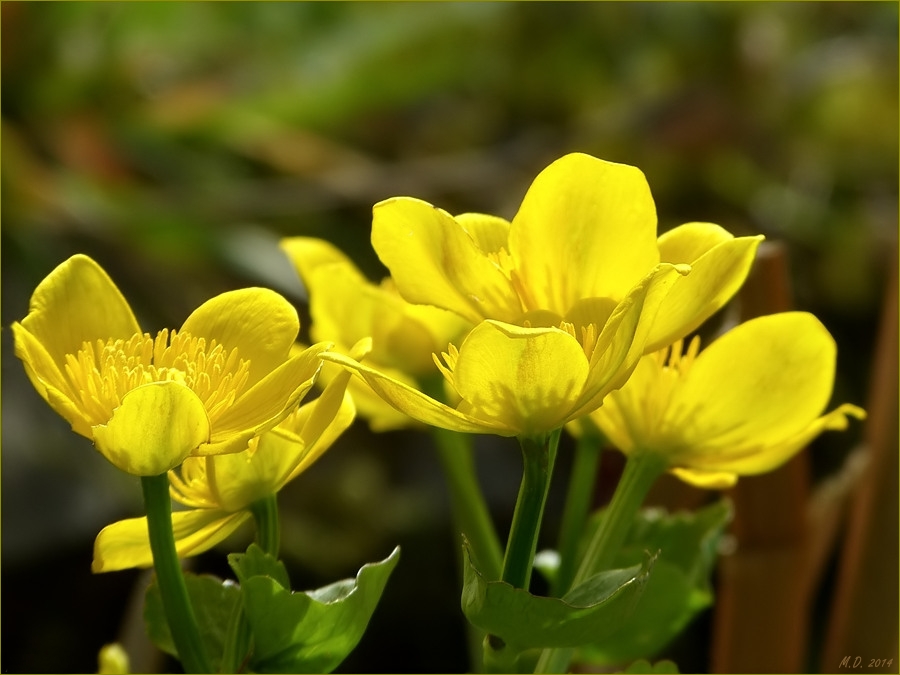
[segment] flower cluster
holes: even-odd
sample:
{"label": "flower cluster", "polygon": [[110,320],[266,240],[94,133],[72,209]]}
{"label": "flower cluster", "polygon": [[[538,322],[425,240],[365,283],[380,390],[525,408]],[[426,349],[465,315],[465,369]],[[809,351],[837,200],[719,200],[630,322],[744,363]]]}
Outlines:
{"label": "flower cluster", "polygon": [[[861,409],[847,404],[818,419],[831,395],[836,355],[828,331],[811,315],[791,313],[749,323],[716,340],[698,361],[699,371],[686,375],[698,347],[679,360],[682,341],[729,301],[745,281],[762,236],[734,237],[718,224],[690,222],[657,236],[656,210],[645,178],[639,169],[573,153],[554,162],[536,177],[511,223],[497,216],[471,213],[454,216],[431,204],[409,197],[392,198],[375,205],[371,243],[392,275],[380,287],[367,282],[345,257],[320,239],[287,239],[282,244],[309,287],[315,338],[348,344],[365,334],[373,336],[374,354],[364,365],[339,349],[320,354],[322,359],[355,371],[359,394],[380,403],[360,408],[376,428],[387,428],[384,401],[407,418],[456,431],[536,438],[576,421],[591,419],[621,451],[665,454],[674,473],[696,484],[722,486],[738,475],[773,469],[825,429],[844,428],[847,416],[863,417]],[[443,377],[449,395],[439,400],[422,392],[429,358]]]}
{"label": "flower cluster", "polygon": [[[485,633],[484,666],[495,672],[523,672],[521,655],[540,649],[536,673],[568,668],[572,648],[589,645],[609,626],[617,626],[640,594],[654,561],[616,570],[615,563],[650,485],[665,470],[700,488],[725,488],[742,476],[775,470],[825,430],[839,430],[866,412],[848,403],[825,412],[832,396],[837,358],[836,343],[821,322],[807,312],[784,312],[747,321],[718,336],[701,352],[696,330],[735,295],[746,279],[763,236],[735,236],[715,223],[689,222],[658,235],[656,209],[646,180],[640,169],[573,153],[550,164],[534,179],[512,221],[480,213],[451,214],[419,199],[398,196],[374,205],[372,245],[391,276],[372,284],[339,249],[320,239],[291,236],[280,243],[309,292],[312,346],[298,344],[299,318],[291,304],[272,290],[252,288],[224,293],[202,304],[177,328],[146,332],[114,283],[93,259],[76,254],[38,284],[26,318],[12,325],[17,354],[38,394],[118,469],[141,477],[147,516],[112,523],[95,540],[93,571],[155,566],[164,611],[163,648],[174,649],[188,672],[317,672],[335,667],[360,639],[397,556],[361,569],[358,580],[294,595],[279,560],[276,494],[327,450],[359,414],[376,430],[434,426],[459,531],[467,536],[462,609],[473,626]],[[613,498],[595,527],[588,522],[592,448],[567,502],[552,598],[531,596],[528,589],[559,438],[564,429],[593,442],[602,436],[629,458]],[[523,478],[503,556],[466,445],[445,431],[517,437],[524,457]],[[233,603],[224,624],[198,626],[178,561],[221,543],[252,518],[260,547],[228,559],[240,581],[240,591],[225,582],[209,596]],[[694,529],[693,537],[717,536],[721,515]],[[212,661],[203,635],[224,636]],[[691,554],[693,575],[705,565],[700,545]],[[659,596],[652,602],[689,605],[689,600]],[[220,610],[196,612],[207,621],[222,619]],[[317,382],[321,390],[315,400],[304,400]],[[656,639],[672,638],[666,625]]]}

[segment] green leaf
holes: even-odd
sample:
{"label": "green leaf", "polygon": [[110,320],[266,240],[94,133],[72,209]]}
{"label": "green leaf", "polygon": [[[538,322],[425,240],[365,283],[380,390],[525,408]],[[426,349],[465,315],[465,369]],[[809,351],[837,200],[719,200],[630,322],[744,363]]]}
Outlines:
{"label": "green leaf", "polygon": [[468,548],[465,546],[466,560],[462,601],[463,612],[473,625],[498,638],[518,651],[535,648],[577,647],[614,634],[633,608],[648,578],[655,559],[649,557],[639,564],[627,568],[605,571],[588,579],[561,599],[536,596],[502,581],[487,581],[473,565]]}
{"label": "green leaf", "polygon": [[264,552],[262,548],[256,544],[252,542],[245,553],[232,553],[227,556],[229,564],[242,585],[252,577],[259,576],[270,577],[279,585],[286,589],[290,589],[290,583],[287,571],[283,563],[274,557]]}
{"label": "green leaf", "polygon": [[665,674],[677,674],[679,671],[676,664],[669,660],[662,660],[652,664],[645,659],[641,659],[634,662],[621,673],[627,674],[638,675]]}
{"label": "green leaf", "polygon": [[[226,636],[233,612],[240,602],[240,589],[232,582],[222,580],[210,575],[197,575],[186,573],[185,578],[188,593],[197,621],[201,637],[214,670],[219,671]],[[161,596],[155,578],[146,591],[144,610],[144,618],[147,634],[156,646],[170,655],[178,657],[164,612]]]}
{"label": "green leaf", "polygon": [[698,613],[712,604],[713,594],[709,578],[716,560],[718,542],[726,525],[730,521],[732,510],[729,502],[724,500],[692,513],[669,514],[660,509],[647,509],[639,514],[616,561],[617,567],[633,564],[644,556],[646,551],[659,552],[654,569],[634,610],[623,622],[622,628],[613,639],[602,639],[579,651],[578,660],[598,664],[616,664],[654,655],[682,631]]}
{"label": "green leaf", "polygon": [[399,558],[399,547],[395,549],[385,561],[364,565],[355,579],[344,580],[313,591],[293,593],[283,586],[271,575],[250,576],[242,581],[245,613],[254,637],[254,650],[249,667],[256,672],[287,673],[328,673],[340,664],[360,640],[377,605],[389,577]]}

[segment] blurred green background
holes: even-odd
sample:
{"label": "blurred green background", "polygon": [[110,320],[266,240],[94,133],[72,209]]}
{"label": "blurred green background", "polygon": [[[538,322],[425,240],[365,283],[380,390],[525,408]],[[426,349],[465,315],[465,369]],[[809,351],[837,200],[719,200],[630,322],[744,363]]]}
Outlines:
{"label": "blurred green background", "polygon": [[[718,222],[736,234],[762,233],[789,246],[796,306],[816,313],[837,337],[840,357],[835,402],[865,403],[877,322],[897,244],[898,130],[898,5],[892,2],[714,3],[4,3],[2,17],[2,672],[92,672],[99,646],[119,638],[139,646],[140,613],[131,606],[147,576],[137,572],[90,575],[92,538],[106,523],[140,513],[140,483],[115,471],[39,399],[12,353],[9,324],[26,316],[30,292],[57,264],[78,251],[93,256],[118,283],[147,330],[179,325],[191,310],[215,293],[248,285],[272,286],[294,301],[308,326],[304,290],[276,245],[280,236],[324,236],[347,251],[374,280],[385,272],[368,244],[372,204],[386,197],[418,196],[453,212],[474,210],[512,217],[531,179],[554,158],[575,150],[638,166],[648,175],[662,230],[692,219]],[[402,559],[364,640],[341,670],[369,672],[457,672],[467,668],[447,504],[436,460],[424,437],[402,432],[374,436],[360,422],[320,463],[283,492],[284,546],[296,588],[329,583],[403,545]],[[479,440],[479,467],[501,529],[508,520],[520,476],[516,447]],[[830,474],[859,436],[859,428],[824,442],[814,458],[817,479]],[[695,630],[679,648],[683,672],[706,670],[708,646]],[[195,569],[224,572],[220,554],[195,560]],[[136,651],[136,668],[158,669],[166,665]]]}

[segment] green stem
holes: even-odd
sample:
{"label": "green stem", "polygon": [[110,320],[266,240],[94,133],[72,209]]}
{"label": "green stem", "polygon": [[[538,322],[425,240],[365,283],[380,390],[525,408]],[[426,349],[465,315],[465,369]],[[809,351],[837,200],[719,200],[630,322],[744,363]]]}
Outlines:
{"label": "green stem", "polygon": [[528,589],[540,526],[547,497],[561,429],[557,430],[545,436],[536,438],[523,437],[519,438],[524,460],[524,470],[506,548],[501,579],[517,588]]}
{"label": "green stem", "polygon": [[208,673],[212,672],[189,599],[186,586],[177,554],[172,526],[168,475],[164,473],[156,476],[145,476],[141,478],[148,526],[149,538],[157,580],[167,620],[180,661],[186,673]]}
{"label": "green stem", "polygon": [[470,545],[476,565],[483,576],[490,580],[498,580],[501,574],[502,556],[500,544],[483,495],[478,485],[474,464],[470,436],[434,427],[433,433],[450,495],[451,507],[456,528],[463,533]]}
{"label": "green stem", "polygon": [[602,438],[596,433],[585,431],[577,440],[574,459],[561,524],[561,530],[558,548],[560,563],[555,582],[550,590],[553,597],[561,597],[569,590],[574,575],[578,552],[578,546],[583,533],[593,500],[595,483],[600,461]]}
{"label": "green stem", "polygon": [[[551,480],[561,429],[557,429],[549,434],[535,438],[519,437],[524,462],[523,475],[508,538],[501,579],[515,587],[527,590],[529,586],[541,523]],[[487,635],[483,643],[484,665],[488,673],[505,673],[516,672],[517,651],[505,644],[498,636]]]}
{"label": "green stem", "polygon": [[280,533],[279,516],[277,504],[277,495],[273,493],[266,497],[262,498],[251,504],[250,509],[256,523],[257,535],[257,542],[264,552],[276,558],[279,554],[280,544]]}
{"label": "green stem", "polygon": [[592,575],[610,568],[646,496],[656,479],[664,472],[666,465],[665,459],[657,454],[647,453],[639,453],[630,456],[605,514],[587,549],[573,580],[572,587],[576,587]]}
{"label": "green stem", "polygon": [[[572,582],[572,588],[576,587],[595,574],[611,568],[617,554],[650,488],[666,467],[665,459],[653,453],[637,453],[629,457],[612,499],[601,522],[590,543]],[[542,652],[534,673],[555,673],[566,672],[574,649],[547,649]]]}

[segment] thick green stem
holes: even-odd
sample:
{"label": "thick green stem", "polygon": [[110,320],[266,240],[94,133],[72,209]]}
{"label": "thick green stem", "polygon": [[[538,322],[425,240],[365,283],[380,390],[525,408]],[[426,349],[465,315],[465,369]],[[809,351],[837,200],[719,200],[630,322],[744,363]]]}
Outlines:
{"label": "thick green stem", "polygon": [[572,587],[576,587],[592,575],[610,568],[646,496],[656,479],[664,472],[666,465],[665,458],[651,453],[639,453],[629,457],[612,499],[602,520],[589,545],[573,580]]}
{"label": "thick green stem", "polygon": [[558,548],[560,563],[555,582],[552,586],[551,593],[554,597],[560,597],[568,591],[575,573],[579,545],[592,504],[603,439],[595,433],[584,432],[577,440],[575,451],[575,457],[571,472],[561,524],[561,530]]}
{"label": "thick green stem", "polygon": [[547,435],[537,438],[519,437],[524,463],[523,474],[506,548],[501,579],[517,588],[528,589],[541,521],[548,493],[561,430],[559,429]]}
{"label": "thick green stem", "polygon": [[[665,459],[653,453],[638,453],[629,457],[625,469],[599,527],[595,533],[572,581],[572,588],[576,587],[595,574],[611,568],[617,554],[650,488],[666,467]],[[534,673],[557,673],[566,672],[574,649],[548,649],[543,651],[535,669]]]}
{"label": "thick green stem", "polygon": [[[552,433],[535,438],[519,437],[524,462],[523,475],[508,538],[501,579],[517,588],[528,589],[536,550],[539,532],[553,471],[561,429],[557,429]],[[496,636],[487,635],[483,647],[485,670],[490,673],[515,672],[517,653]]]}
{"label": "thick green stem", "polygon": [[268,496],[258,500],[250,506],[256,525],[257,535],[257,542],[264,552],[277,558],[279,554],[280,544],[280,528],[276,494],[272,493]]}
{"label": "thick green stem", "polygon": [[182,665],[187,673],[209,673],[213,672],[204,648],[189,597],[176,550],[172,526],[168,475],[164,473],[159,475],[141,477],[148,526],[149,538],[157,580],[167,621]]}
{"label": "thick green stem", "polygon": [[433,432],[439,456],[449,489],[451,506],[456,528],[463,533],[470,545],[476,565],[483,576],[490,580],[500,579],[502,560],[501,547],[486,502],[478,485],[471,448],[470,436],[442,429],[434,428]]}

